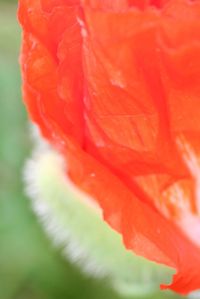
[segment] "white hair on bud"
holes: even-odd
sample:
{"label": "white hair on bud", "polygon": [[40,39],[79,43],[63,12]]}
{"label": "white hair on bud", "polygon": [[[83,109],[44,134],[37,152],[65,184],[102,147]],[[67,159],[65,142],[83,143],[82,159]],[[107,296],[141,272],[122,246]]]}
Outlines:
{"label": "white hair on bud", "polygon": [[[26,188],[25,189],[27,194],[31,200],[32,206],[46,232],[53,242],[56,247],[60,247],[65,256],[73,262],[77,263],[82,267],[83,271],[96,277],[105,277],[106,273],[105,269],[88,255],[88,253],[79,242],[74,235],[70,228],[65,227],[59,222],[59,218],[56,216],[54,211],[48,203],[41,193],[40,185],[38,175],[41,171],[41,167],[45,166],[45,160],[49,159],[49,161],[54,168],[55,164],[58,168],[59,175],[61,175],[67,180],[66,176],[63,169],[64,162],[58,153],[52,150],[48,144],[40,139],[39,140],[38,130],[34,127],[32,130],[32,135],[37,145],[34,151],[32,158],[27,161],[24,171],[24,179]],[[69,181],[66,187],[76,189]],[[92,207],[99,213],[101,212],[94,203]],[[81,193],[77,190],[72,190],[72,192]],[[82,197],[86,197],[86,195],[82,195]],[[89,203],[89,198],[87,204]]]}
{"label": "white hair on bud", "polygon": [[[98,278],[106,278],[106,281],[111,283],[118,292],[124,295],[142,295],[151,293],[158,289],[158,284],[164,281],[169,284],[173,270],[157,264],[135,255],[131,252],[125,249],[120,235],[114,231],[103,221],[102,212],[96,201],[77,189],[67,176],[67,168],[64,159],[45,142],[40,138],[37,129],[33,128],[32,133],[36,145],[31,159],[27,161],[24,172],[24,178],[26,186],[26,192],[31,199],[33,208],[45,230],[53,242],[55,246],[60,248],[66,257],[80,266],[84,272]],[[93,171],[90,175],[94,179],[96,175]]]}

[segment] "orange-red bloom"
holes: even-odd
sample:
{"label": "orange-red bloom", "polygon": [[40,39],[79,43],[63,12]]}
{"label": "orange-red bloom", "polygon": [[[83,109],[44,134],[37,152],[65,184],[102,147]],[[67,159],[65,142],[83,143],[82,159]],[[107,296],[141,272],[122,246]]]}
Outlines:
{"label": "orange-red bloom", "polygon": [[23,92],[26,105],[33,121],[38,124],[44,136],[66,157],[68,174],[75,184],[94,198],[102,208],[106,221],[122,235],[126,247],[151,260],[171,266],[177,270],[170,288],[182,294],[200,288],[200,1],[180,0],[35,0],[20,0],[19,9],[19,18],[23,28],[23,44],[21,58],[23,81]]}

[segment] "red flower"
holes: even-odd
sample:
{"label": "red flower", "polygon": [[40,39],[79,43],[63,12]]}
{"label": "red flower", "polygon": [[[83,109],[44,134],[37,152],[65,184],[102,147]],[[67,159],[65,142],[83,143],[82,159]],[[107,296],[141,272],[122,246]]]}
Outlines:
{"label": "red flower", "polygon": [[200,1],[175,0],[20,0],[19,18],[24,30],[21,60],[23,79],[23,92],[26,105],[33,121],[38,124],[44,136],[66,157],[68,174],[73,182],[80,188],[91,195],[99,204],[104,212],[105,220],[122,235],[125,245],[136,253],[149,259],[175,268],[177,272],[170,287],[177,292],[184,293],[200,288],[200,105]]}

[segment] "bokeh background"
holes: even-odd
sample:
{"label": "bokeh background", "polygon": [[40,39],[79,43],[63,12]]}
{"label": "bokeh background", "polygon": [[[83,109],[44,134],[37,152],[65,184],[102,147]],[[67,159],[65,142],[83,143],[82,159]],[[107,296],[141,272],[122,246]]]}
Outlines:
{"label": "bokeh background", "polygon": [[[20,74],[18,62],[18,58],[20,45],[20,29],[16,19],[17,1],[13,0],[0,0],[0,299],[74,299],[78,298],[85,299],[120,299],[119,295],[106,285],[106,281],[100,281],[84,276],[77,267],[64,259],[58,249],[55,249],[45,235],[36,218],[31,209],[30,202],[23,192],[24,187],[22,177],[23,166],[30,153],[31,147],[31,143],[29,137],[28,123],[26,113],[22,103],[20,85]],[[163,293],[163,298],[167,298]]]}

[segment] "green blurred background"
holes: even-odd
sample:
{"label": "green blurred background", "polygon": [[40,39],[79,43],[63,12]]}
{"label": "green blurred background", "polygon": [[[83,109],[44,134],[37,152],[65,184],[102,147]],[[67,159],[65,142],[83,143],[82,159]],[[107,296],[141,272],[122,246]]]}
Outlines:
{"label": "green blurred background", "polygon": [[64,260],[61,255],[51,244],[46,237],[32,212],[29,201],[25,196],[23,192],[22,173],[24,162],[30,151],[30,144],[26,113],[23,105],[21,101],[20,81],[20,77],[18,61],[18,56],[20,44],[20,30],[16,19],[17,1],[0,0],[0,299],[48,299],[103,298],[119,298],[113,291],[106,287],[104,282],[99,282],[84,276],[80,273],[79,269]]}
{"label": "green blurred background", "polygon": [[[0,299],[74,299],[78,298],[85,299],[116,299],[121,298],[116,293],[107,286],[105,281],[100,281],[84,276],[79,269],[75,266],[64,260],[59,250],[54,248],[43,232],[35,216],[32,212],[29,201],[24,194],[23,189],[22,174],[23,166],[27,157],[29,156],[31,146],[29,138],[29,133],[26,114],[21,98],[20,84],[21,86],[18,60],[20,41],[20,29],[16,19],[17,1],[0,0]],[[163,294],[162,298],[168,298]]]}

